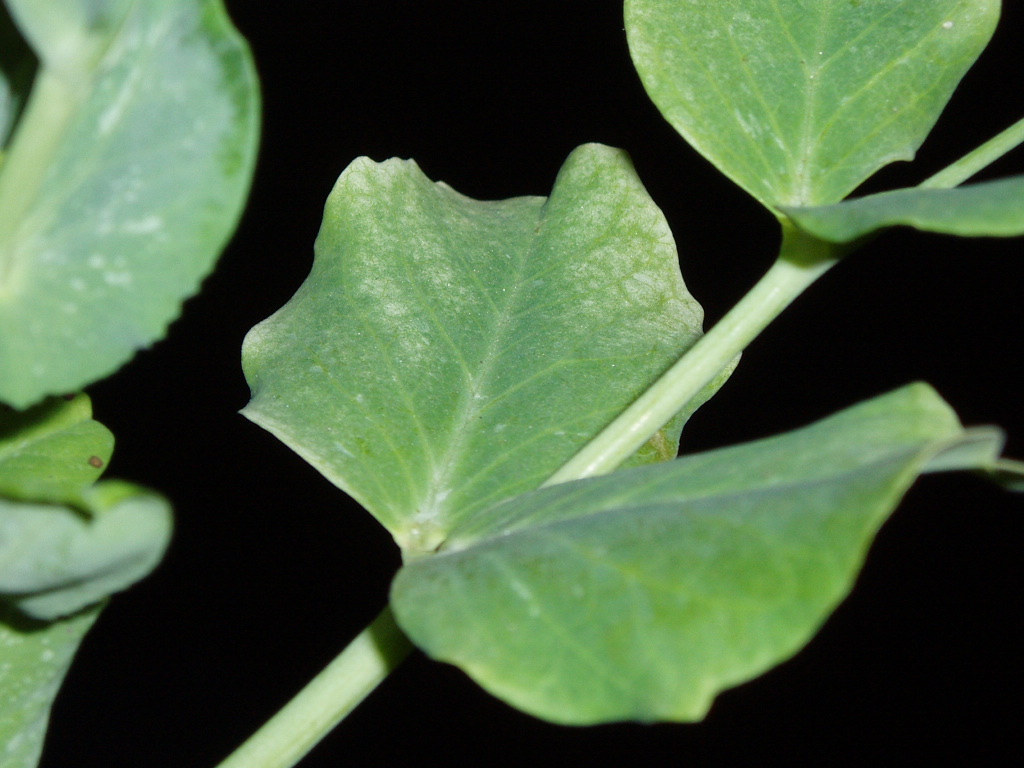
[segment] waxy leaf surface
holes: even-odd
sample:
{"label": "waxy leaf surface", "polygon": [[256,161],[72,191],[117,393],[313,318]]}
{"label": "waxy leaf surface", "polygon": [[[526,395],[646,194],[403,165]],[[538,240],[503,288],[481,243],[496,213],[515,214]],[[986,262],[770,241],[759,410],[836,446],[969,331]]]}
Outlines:
{"label": "waxy leaf surface", "polygon": [[31,94],[7,145],[0,169],[0,400],[24,409],[45,395],[75,390],[116,369],[135,352],[161,337],[185,298],[195,292],[233,230],[246,196],[254,163],[258,126],[258,96],[255,72],[246,46],[230,23],[219,0],[7,0],[11,15],[41,61]]}
{"label": "waxy leaf surface", "polygon": [[994,466],[1002,443],[998,430],[963,431],[951,409],[927,385],[914,385],[856,406],[796,432],[661,464],[543,488],[492,507],[454,531],[438,553],[406,562],[393,583],[392,604],[398,623],[415,643],[437,659],[457,664],[490,692],[528,712],[559,723],[586,724],[622,720],[699,720],[720,690],[745,681],[792,655],[805,644],[850,589],[873,536],[920,471]]}
{"label": "waxy leaf surface", "polygon": [[[249,333],[243,349],[243,365],[254,396],[242,413],[279,437],[378,518],[406,550],[430,551],[454,525],[497,501],[538,487],[697,340],[703,312],[684,287],[669,226],[638,180],[625,152],[588,144],[572,153],[560,172],[551,196],[481,202],[462,196],[443,183],[430,182],[412,161],[355,161],[341,176],[327,203],[311,275],[288,304]],[[644,450],[642,460],[673,458],[681,421],[700,403],[696,402]]]}
{"label": "waxy leaf surface", "polygon": [[781,209],[798,227],[821,239],[837,243],[847,243],[882,229],[897,226],[910,226],[924,231],[964,236],[1015,236],[1024,234],[1024,175],[949,189],[903,189],[847,200],[832,206]]}
{"label": "waxy leaf surface", "polygon": [[954,88],[989,40],[999,15],[999,0],[664,0],[626,0],[626,27],[632,58],[649,95],[674,128],[716,167],[768,207],[837,203],[879,168],[895,160],[910,160],[940,115]]}

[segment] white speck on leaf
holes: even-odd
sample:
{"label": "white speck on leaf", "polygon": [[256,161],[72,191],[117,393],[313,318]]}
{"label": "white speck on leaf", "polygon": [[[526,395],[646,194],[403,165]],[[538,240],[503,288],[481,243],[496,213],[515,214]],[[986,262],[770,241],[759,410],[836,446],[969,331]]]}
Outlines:
{"label": "white speck on leaf", "polygon": [[132,275],[128,272],[105,272],[103,278],[106,284],[112,286],[119,286],[121,287],[130,285],[132,282]]}
{"label": "white speck on leaf", "polygon": [[161,229],[164,224],[163,218],[156,215],[151,215],[140,219],[128,220],[122,224],[121,229],[124,233],[131,234],[151,234]]}

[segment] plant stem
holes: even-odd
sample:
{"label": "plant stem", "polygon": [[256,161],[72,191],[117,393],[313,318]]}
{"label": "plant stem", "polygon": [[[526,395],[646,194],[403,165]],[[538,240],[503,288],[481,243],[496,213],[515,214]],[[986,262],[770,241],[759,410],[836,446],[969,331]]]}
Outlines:
{"label": "plant stem", "polygon": [[65,80],[42,67],[37,74],[24,111],[18,122],[0,173],[0,293],[8,288],[14,266],[15,255],[11,248],[14,233],[33,203],[45,178],[55,153],[60,148],[62,139],[81,102],[81,95],[73,90]]}
{"label": "plant stem", "polygon": [[1024,142],[1024,117],[1011,126],[952,164],[919,184],[920,188],[944,189],[956,187],[1004,155]]}
{"label": "plant stem", "polygon": [[578,453],[544,483],[548,485],[611,472],[636,451],[690,401],[805,289],[838,260],[839,254],[835,248],[783,223],[783,240],[778,259],[757,284],[724,317],[645,392]]}
{"label": "plant stem", "polygon": [[412,645],[395,623],[390,607],[386,607],[373,622],[350,643],[347,648],[264,725],[223,762],[217,768],[292,768],[333,728],[363,700],[412,651]]}

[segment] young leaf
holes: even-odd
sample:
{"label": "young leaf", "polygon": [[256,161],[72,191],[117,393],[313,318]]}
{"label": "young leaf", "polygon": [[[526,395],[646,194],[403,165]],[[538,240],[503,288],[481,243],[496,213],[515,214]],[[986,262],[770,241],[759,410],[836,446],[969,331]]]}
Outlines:
{"label": "young leaf", "polygon": [[781,209],[798,227],[820,239],[836,243],[847,243],[882,229],[901,225],[910,226],[924,231],[965,236],[1014,236],[1024,234],[1024,175],[949,189],[901,189],[849,200],[831,206]]}
{"label": "young leaf", "polygon": [[258,96],[254,69],[245,43],[231,25],[219,0],[58,0],[6,0],[10,13],[42,62],[0,168],[0,399],[22,409],[46,395],[75,390],[115,369],[136,351],[157,340],[211,267],[238,219],[253,169],[258,128]]}
{"label": "young leaf", "polygon": [[127,484],[111,481],[94,484],[109,460],[113,444],[109,431],[91,419],[91,405],[85,395],[69,400],[54,398],[24,412],[0,410],[0,602],[7,602],[33,618],[49,620],[72,613],[130,585],[148,573],[160,559],[169,541],[172,517],[167,502],[155,494]]}
{"label": "young leaf", "polygon": [[588,724],[620,720],[699,720],[719,691],[754,677],[799,650],[850,590],[874,534],[933,455],[942,455],[934,469],[993,467],[1002,441],[997,429],[966,433],[948,406],[927,386],[918,384],[863,403],[803,429],[764,440],[660,464],[544,488],[498,504],[456,529],[438,553],[406,562],[393,583],[392,604],[398,623],[414,642],[435,658],[458,665],[489,691],[529,713],[563,724]]}
{"label": "young leaf", "polygon": [[90,400],[85,394],[80,394],[70,399],[50,398],[30,409],[19,412],[0,405],[0,495],[21,499],[71,502],[78,497],[82,488],[96,481],[109,461],[113,448],[114,438],[103,425],[93,420]]}
{"label": "young leaf", "polygon": [[0,497],[0,602],[7,601],[28,616],[48,620],[66,616],[129,586],[147,575],[161,559],[170,538],[171,516],[169,504],[158,495],[124,483],[106,481],[84,490],[80,502],[74,507],[57,504],[14,501]]}
{"label": "young leaf", "polygon": [[999,0],[657,0],[626,0],[626,28],[633,60],[650,97],[676,130],[715,166],[766,206],[822,205],[838,202],[875,171],[894,160],[910,160],[932,127],[960,79],[986,45],[998,20]]}
{"label": "young leaf", "polygon": [[[243,348],[243,365],[254,396],[242,413],[277,436],[380,519],[404,549],[429,552],[459,521],[500,500],[537,487],[696,341],[703,312],[684,287],[669,226],[642,186],[624,152],[599,145],[585,145],[574,152],[562,168],[550,198],[526,197],[494,202],[475,201],[425,177],[412,161],[358,159],[343,173],[327,203],[311,275],[286,307],[250,331]],[[647,459],[673,457],[681,422],[698,403],[691,403],[672,431],[656,436],[663,446]]]}
{"label": "young leaf", "polygon": [[0,752],[4,768],[35,768],[38,764],[49,719],[50,709],[82,638],[92,625],[100,611],[98,606],[58,622],[44,623],[27,620],[0,600]]}

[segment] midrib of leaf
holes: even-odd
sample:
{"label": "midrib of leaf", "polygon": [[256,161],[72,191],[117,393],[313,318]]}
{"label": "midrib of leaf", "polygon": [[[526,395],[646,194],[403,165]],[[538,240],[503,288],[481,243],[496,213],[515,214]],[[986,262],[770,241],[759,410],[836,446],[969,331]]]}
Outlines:
{"label": "midrib of leaf", "polygon": [[[54,198],[51,207],[57,210],[77,190],[81,182],[96,171],[96,163],[106,147],[114,141],[115,131],[109,130],[102,134],[93,134],[93,145],[96,149],[90,156],[91,164],[83,164],[78,167],[76,175],[67,179],[60,185],[59,196]],[[146,70],[149,63],[157,53],[156,47],[143,45],[135,48],[133,54],[137,57],[125,85],[116,95],[115,99],[129,99],[138,91],[141,79],[138,73]],[[90,76],[89,85],[90,93],[96,82],[96,74],[110,63],[106,60],[112,51],[116,53],[122,42],[128,20],[128,16],[118,27],[116,34],[110,39]],[[167,20],[155,28],[147,34],[154,39],[162,39],[171,25]],[[82,103],[88,102],[88,95]]]}
{"label": "midrib of leaf", "polygon": [[[483,349],[481,362],[475,366],[466,360],[463,351],[447,332],[432,303],[421,295],[421,304],[430,314],[434,327],[440,331],[448,346],[459,362],[466,380],[466,386],[461,387],[442,453],[431,461],[431,481],[424,498],[411,519],[419,530],[418,539],[423,538],[435,545],[441,542],[430,532],[437,531],[440,536],[446,535],[450,507],[445,503],[452,491],[472,433],[472,424],[500,393],[484,394],[503,350],[509,346],[510,330],[526,281],[524,277],[536,245],[535,236],[526,248],[517,248],[515,268],[511,278],[503,279],[502,301],[498,302],[478,277],[473,277],[479,292],[491,307],[493,321],[488,329],[489,340]],[[428,450],[433,443],[420,424],[421,435]],[[543,207],[538,219],[543,223]],[[476,275],[471,268],[465,274]]]}
{"label": "midrib of leaf", "polygon": [[[97,80],[97,75],[135,10],[136,2],[132,2],[122,19],[98,48],[89,66],[72,81],[61,78],[42,63],[30,92],[27,103],[15,129],[5,162],[0,171],[0,298],[15,292],[19,249],[17,245],[19,233],[31,230],[36,218],[26,214],[37,207],[39,194],[54,159],[63,147],[65,138],[74,127],[82,107],[89,102]],[[54,198],[50,210],[59,210],[62,203],[77,189],[77,181],[91,171],[89,167],[81,167],[77,177],[61,183],[59,197]]]}
{"label": "midrib of leaf", "polygon": [[832,6],[831,2],[824,4],[821,16],[816,30],[817,34],[811,51],[800,51],[776,2],[773,4],[779,17],[779,22],[787,31],[787,35],[793,42],[798,54],[805,58],[804,67],[805,78],[809,85],[806,89],[804,99],[804,113],[795,165],[791,167],[791,177],[797,180],[796,204],[802,204],[811,198],[814,181],[811,177],[811,161],[818,145],[812,140],[815,133],[817,114],[817,100],[821,80],[820,76],[825,67],[824,63],[811,67],[811,62],[817,63],[817,52],[822,48],[825,31]]}
{"label": "midrib of leaf", "polygon": [[[848,109],[845,105],[834,111],[827,121],[817,126],[808,122],[815,113],[816,102],[814,98],[820,84],[820,77],[815,77],[815,87],[809,92],[807,116],[800,154],[800,169],[805,185],[800,192],[799,201],[788,205],[813,205],[838,202],[838,200],[819,200],[813,193],[813,186],[808,184],[811,178],[808,172],[820,146],[810,140],[816,127],[819,134],[827,132]],[[916,51],[928,43],[942,29],[941,20],[937,20],[931,31],[918,39],[914,46],[879,70],[857,90],[847,96],[844,104],[855,104],[861,94],[874,88],[878,81],[889,75],[896,67],[911,59]],[[846,167],[846,161],[874,141],[875,137],[895,122],[905,119],[907,109],[901,108],[899,112],[891,114],[886,121],[876,123],[874,128],[858,140],[847,144],[847,150],[836,162],[833,167]],[[819,75],[837,55],[862,39],[867,38],[872,31],[899,11],[902,6],[897,6],[865,28],[854,38],[835,51],[821,67]],[[942,84],[937,77],[928,91],[915,91],[914,98],[908,107],[913,108]]]}
{"label": "midrib of leaf", "polygon": [[[542,206],[538,217],[541,223],[534,230],[534,235],[523,262],[525,276],[517,276],[514,300],[507,303],[512,308],[519,304],[518,295],[523,286],[529,285],[551,272],[558,271],[559,264],[551,263],[539,272],[529,273],[524,267],[534,262],[535,249],[546,217],[546,206]],[[563,359],[554,362],[551,366],[533,371],[530,376],[524,377],[500,393],[489,396],[486,403],[476,410],[477,415],[483,413],[520,389],[531,385],[533,380],[546,374],[551,368],[569,366],[580,361]],[[608,217],[604,232],[586,241],[589,249],[598,249],[611,237],[612,223],[624,217],[631,204],[625,199],[620,199]],[[473,509],[484,509],[505,499],[502,488],[492,488],[488,493],[475,495]],[[516,451],[527,451],[535,441],[542,440],[550,434],[550,428],[542,430],[535,430],[532,435],[516,444]],[[487,476],[493,467],[506,459],[507,454],[493,454],[490,462],[477,468],[476,477]],[[543,306],[555,306],[566,303],[563,297],[546,305],[530,304],[523,309],[523,315],[535,314]],[[505,352],[537,334],[536,329],[529,337],[511,337],[511,343],[504,346]],[[509,337],[510,322],[502,322],[501,327],[506,330],[505,337]],[[468,478],[464,487],[471,487],[476,478]],[[494,371],[494,364],[501,355],[495,355],[495,359],[487,372]],[[513,319],[519,316],[511,310],[507,315]],[[618,321],[610,317],[605,323],[613,324]],[[500,345],[494,345],[493,352],[504,348]],[[617,357],[628,364],[629,357]],[[609,413],[606,418],[612,418],[615,414]],[[628,297],[623,297],[623,301],[628,303]]]}
{"label": "midrib of leaf", "polygon": [[[760,87],[756,76],[751,71],[748,63],[744,61],[744,54],[738,47],[734,36],[730,33],[729,40],[737,61],[742,62],[742,68],[752,92],[756,94],[763,109],[763,114],[768,117],[772,129],[776,136],[781,136],[785,133],[779,129],[775,110],[771,108]],[[723,112],[728,109],[736,109],[733,101],[718,85],[718,79],[714,77],[706,65],[702,64],[709,81],[714,84],[715,91],[720,97],[723,107]],[[775,174],[773,164],[765,152],[761,142],[754,142],[762,165],[769,175]],[[749,163],[749,153],[735,151],[727,145],[722,145],[728,150],[727,154],[740,161],[751,171],[751,175],[756,178],[757,174],[753,172]],[[721,15],[722,10],[720,6],[715,6],[719,12],[720,28],[729,29],[728,21],[725,16]],[[714,131],[708,132],[713,135]]]}

